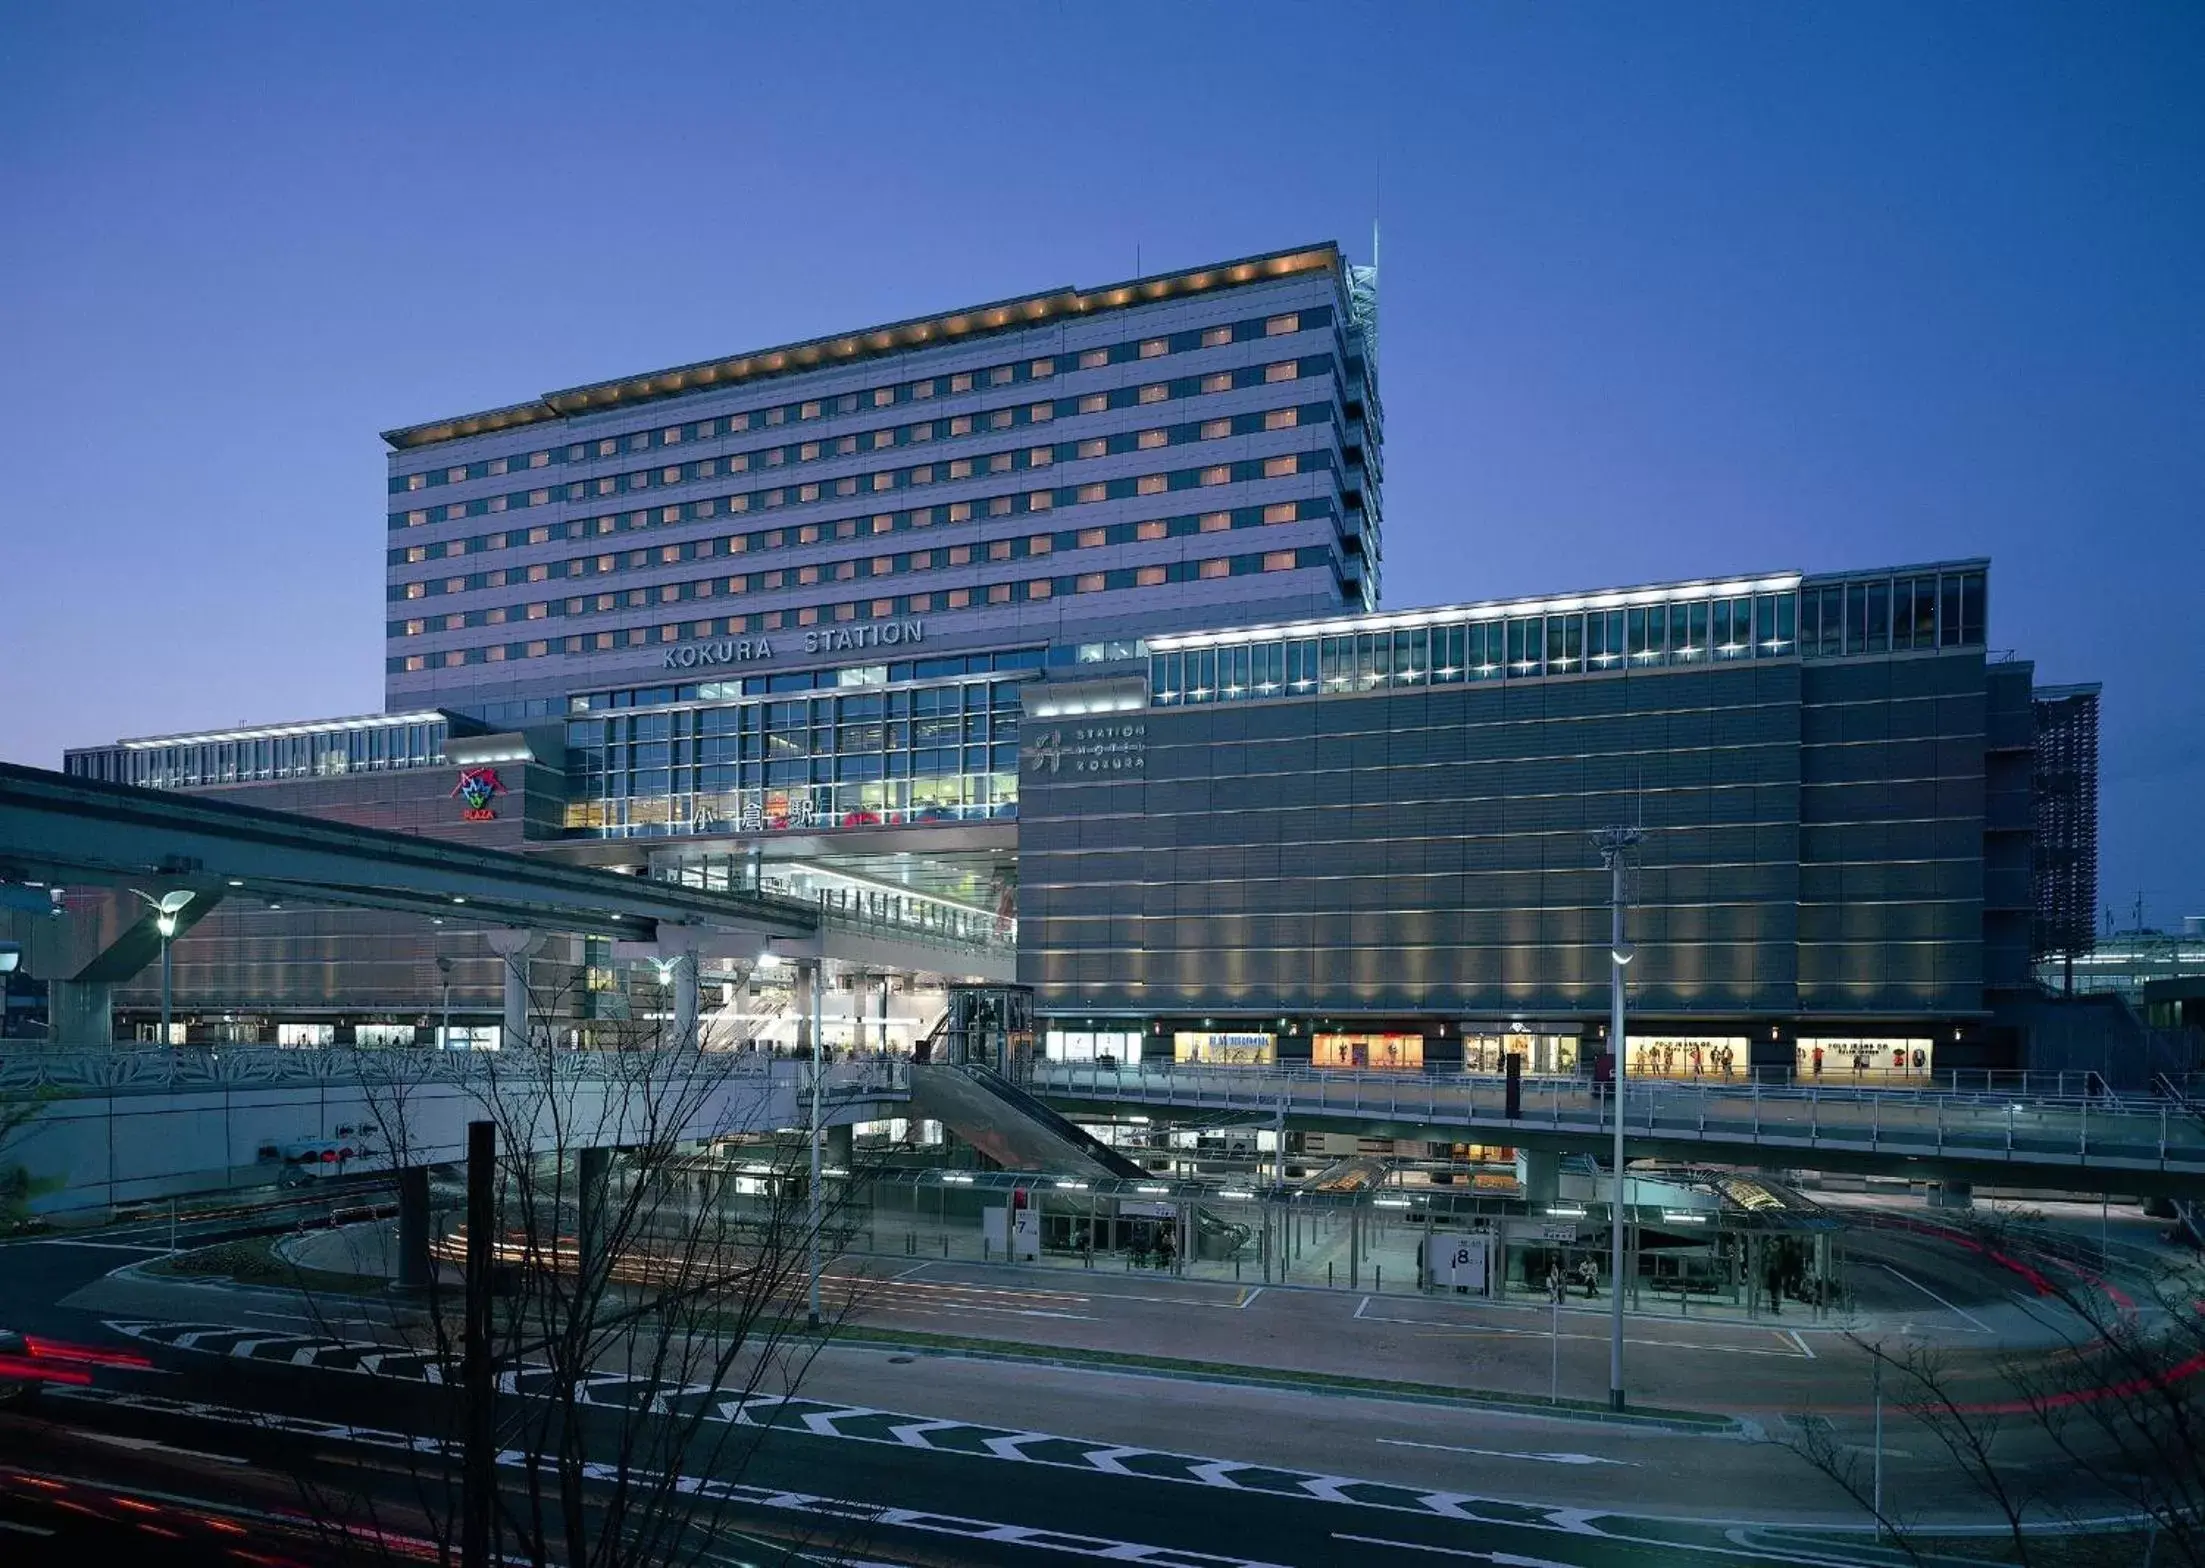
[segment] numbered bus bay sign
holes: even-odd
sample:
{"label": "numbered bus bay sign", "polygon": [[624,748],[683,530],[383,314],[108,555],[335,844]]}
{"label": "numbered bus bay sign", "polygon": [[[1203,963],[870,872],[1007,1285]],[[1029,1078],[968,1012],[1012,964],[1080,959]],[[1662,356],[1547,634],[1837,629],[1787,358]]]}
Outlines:
{"label": "numbered bus bay sign", "polygon": [[1482,1295],[1489,1291],[1491,1237],[1486,1234],[1456,1234],[1431,1234],[1426,1243],[1427,1284],[1432,1288]]}

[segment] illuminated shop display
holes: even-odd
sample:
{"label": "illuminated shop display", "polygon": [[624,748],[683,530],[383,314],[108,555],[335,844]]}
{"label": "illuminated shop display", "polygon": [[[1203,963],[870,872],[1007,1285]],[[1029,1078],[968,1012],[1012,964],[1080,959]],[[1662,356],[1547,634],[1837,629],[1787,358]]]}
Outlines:
{"label": "illuminated shop display", "polygon": [[1076,1062],[1099,1061],[1106,1063],[1134,1064],[1141,1060],[1143,1037],[1139,1031],[1076,1031],[1051,1029],[1043,1034],[1044,1059]]}
{"label": "illuminated shop display", "polygon": [[1317,1034],[1312,1041],[1312,1060],[1315,1067],[1390,1070],[1411,1070],[1421,1068],[1424,1061],[1424,1041],[1422,1036],[1410,1034]]}
{"label": "illuminated shop display", "polygon": [[1795,1076],[1800,1082],[1879,1083],[1920,1083],[1929,1081],[1934,1065],[1934,1042],[1931,1038],[1802,1036],[1795,1045]]}
{"label": "illuminated shop display", "polygon": [[1507,1055],[1514,1054],[1523,1057],[1522,1073],[1536,1075],[1575,1075],[1578,1070],[1579,1041],[1576,1035],[1518,1032],[1498,1034],[1466,1034],[1463,1039],[1464,1071],[1474,1073],[1505,1073]]}
{"label": "illuminated shop display", "polygon": [[1708,1078],[1744,1080],[1750,1078],[1750,1044],[1745,1036],[1663,1036],[1627,1037],[1627,1072],[1629,1076],[1686,1079]]}
{"label": "illuminated shop display", "polygon": [[1276,1037],[1270,1033],[1181,1031],[1174,1034],[1174,1061],[1244,1066],[1270,1065],[1276,1061]]}

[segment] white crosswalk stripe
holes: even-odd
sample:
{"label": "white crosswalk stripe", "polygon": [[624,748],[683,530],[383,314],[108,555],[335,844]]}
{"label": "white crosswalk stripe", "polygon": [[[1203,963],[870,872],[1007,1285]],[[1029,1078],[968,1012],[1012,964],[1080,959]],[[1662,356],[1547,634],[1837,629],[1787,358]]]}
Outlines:
{"label": "white crosswalk stripe", "polygon": [[[1422,1513],[1466,1521],[1522,1522],[1524,1507],[1453,1492],[1428,1491],[1365,1479],[1331,1476],[1044,1433],[1013,1431],[868,1407],[837,1405],[791,1396],[757,1394],[719,1400],[707,1419],[758,1428],[789,1427],[820,1438],[896,1445],[958,1455],[1086,1470],[1123,1477],[1301,1497],[1323,1502]],[[207,1324],[113,1321],[107,1326],[132,1337],[185,1350],[414,1381],[440,1381],[441,1370],[431,1356],[414,1348],[299,1336],[277,1336]],[[617,1372],[600,1372],[577,1380],[576,1402],[666,1414],[671,1400],[717,1393],[706,1385],[671,1382]],[[497,1386],[516,1397],[542,1397],[555,1376],[549,1367],[533,1365],[501,1372]],[[1575,1533],[1597,1533],[1584,1509],[1538,1508],[1541,1524]]]}

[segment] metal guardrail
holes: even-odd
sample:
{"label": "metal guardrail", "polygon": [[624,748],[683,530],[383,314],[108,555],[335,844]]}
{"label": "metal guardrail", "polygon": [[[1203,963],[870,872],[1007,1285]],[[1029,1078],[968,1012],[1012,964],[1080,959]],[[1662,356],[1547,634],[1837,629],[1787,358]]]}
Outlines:
{"label": "metal guardrail", "polygon": [[[2089,1098],[2066,1100],[1907,1092],[1698,1085],[1633,1079],[1624,1091],[1624,1122],[1629,1136],[1705,1145],[1963,1159],[2002,1163],[2205,1174],[2205,1126],[2167,1105],[2123,1106]],[[1098,1067],[1090,1063],[1037,1062],[1031,1086],[1038,1092],[1187,1107],[1378,1119],[1439,1127],[1570,1132],[1593,1138],[1612,1126],[1611,1086],[1579,1080],[1524,1081],[1517,1116],[1509,1117],[1503,1080],[1295,1069],[1180,1066]]]}
{"label": "metal guardrail", "polygon": [[[21,1048],[11,1044],[0,1050],[0,1096],[100,1095],[366,1084],[485,1084],[502,1075],[508,1082],[525,1083],[547,1074],[560,1082],[619,1082],[662,1071],[671,1064],[666,1053],[556,1050],[532,1059],[505,1052],[234,1046],[137,1049],[36,1046]],[[821,1093],[837,1100],[908,1093],[909,1064],[891,1056],[827,1064]],[[760,1087],[787,1082],[808,1093],[810,1062],[758,1052],[711,1053],[702,1057],[709,1071],[735,1084],[754,1079]]]}

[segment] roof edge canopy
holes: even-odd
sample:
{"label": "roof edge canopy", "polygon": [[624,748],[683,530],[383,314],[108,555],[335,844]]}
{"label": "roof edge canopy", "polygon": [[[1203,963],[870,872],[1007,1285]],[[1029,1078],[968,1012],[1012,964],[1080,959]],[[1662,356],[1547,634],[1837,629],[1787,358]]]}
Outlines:
{"label": "roof edge canopy", "polygon": [[552,392],[523,403],[384,431],[382,438],[397,451],[623,406],[794,374],[1031,327],[1070,316],[1083,316],[1320,270],[1341,276],[1344,263],[1337,243],[1327,242],[1082,289],[1070,285],[1030,295]]}

